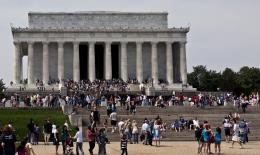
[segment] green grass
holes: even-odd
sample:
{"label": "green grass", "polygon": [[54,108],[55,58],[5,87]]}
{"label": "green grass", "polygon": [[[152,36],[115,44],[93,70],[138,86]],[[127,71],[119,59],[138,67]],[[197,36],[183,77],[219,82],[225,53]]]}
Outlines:
{"label": "green grass", "polygon": [[[43,141],[43,127],[44,121],[48,118],[50,118],[51,122],[54,122],[55,124],[60,126],[60,129],[68,118],[68,116],[63,115],[62,111],[59,107],[59,109],[32,109],[29,108],[25,109],[0,109],[0,122],[2,126],[6,125],[10,120],[15,130],[15,131],[18,141],[22,139],[26,136],[28,132],[27,125],[31,117],[35,123],[40,127],[40,141]],[[74,133],[70,133],[74,136],[75,131],[71,131]]]}

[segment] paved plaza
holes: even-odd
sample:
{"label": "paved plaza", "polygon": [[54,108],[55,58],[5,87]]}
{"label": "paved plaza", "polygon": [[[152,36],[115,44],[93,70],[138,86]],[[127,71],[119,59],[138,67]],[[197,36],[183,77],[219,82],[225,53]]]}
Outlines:
{"label": "paved plaza", "polygon": [[[174,155],[172,154],[181,155],[196,155],[197,153],[197,143],[195,142],[162,142],[160,147],[151,146],[147,146],[140,144],[137,145],[133,144],[129,144],[128,147],[128,154],[131,155]],[[234,147],[235,148],[230,148],[231,144],[231,143],[228,144],[224,142],[222,144],[222,155],[259,155],[260,153],[260,143],[259,141],[257,142],[250,142],[244,146],[244,149],[240,149],[240,148],[237,143]],[[36,155],[54,155],[55,153],[55,147],[52,145],[36,145],[38,146],[33,146],[33,147],[35,151]],[[108,155],[119,155],[120,153],[120,147],[119,142],[111,142],[113,143],[107,145],[107,151]],[[89,148],[88,143],[84,143],[83,148],[84,146],[85,155],[89,155],[88,148]],[[94,151],[94,155],[97,155],[98,148],[97,144]],[[60,146],[59,149],[59,154],[62,154],[62,146]],[[214,145],[212,145],[212,151],[214,151]],[[75,146],[74,148],[74,154],[75,152]]]}

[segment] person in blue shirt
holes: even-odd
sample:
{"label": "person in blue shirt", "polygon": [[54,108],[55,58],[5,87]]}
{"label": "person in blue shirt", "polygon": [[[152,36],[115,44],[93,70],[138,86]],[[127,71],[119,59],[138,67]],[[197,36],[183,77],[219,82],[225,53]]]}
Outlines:
{"label": "person in blue shirt", "polygon": [[215,139],[214,137],[215,141],[215,153],[219,155],[220,155],[221,147],[221,128],[219,127],[217,127],[214,135]]}
{"label": "person in blue shirt", "polygon": [[204,141],[203,145],[204,151],[205,154],[209,154],[210,152],[210,133],[211,131],[208,124],[206,124],[205,126],[204,124],[204,129],[202,131],[203,143]]}

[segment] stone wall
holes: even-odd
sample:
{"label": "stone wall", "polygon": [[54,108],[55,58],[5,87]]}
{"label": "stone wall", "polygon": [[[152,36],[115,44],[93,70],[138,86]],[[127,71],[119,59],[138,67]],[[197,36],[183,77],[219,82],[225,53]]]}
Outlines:
{"label": "stone wall", "polygon": [[64,13],[42,13],[32,12],[28,14],[29,20],[29,28],[38,28],[42,29],[55,28],[61,29],[70,28],[77,28],[100,29],[118,29],[122,28],[127,29],[164,29],[168,28],[167,17],[168,14],[165,12],[157,13],[159,12],[153,13],[155,12],[147,13],[135,13],[113,12],[86,12]]}

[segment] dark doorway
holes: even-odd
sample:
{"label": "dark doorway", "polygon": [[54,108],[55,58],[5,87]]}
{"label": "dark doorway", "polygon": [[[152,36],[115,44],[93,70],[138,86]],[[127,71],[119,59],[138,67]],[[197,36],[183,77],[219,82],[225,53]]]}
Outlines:
{"label": "dark doorway", "polygon": [[112,44],[111,48],[112,62],[112,78],[114,78],[118,79],[119,77],[119,45],[117,44]]}
{"label": "dark doorway", "polygon": [[79,49],[80,65],[80,78],[81,80],[85,80],[88,79],[88,46],[84,44],[80,45],[82,44],[79,45]]}
{"label": "dark doorway", "polygon": [[104,79],[104,45],[102,44],[96,44],[95,47],[95,63],[96,79]]}

